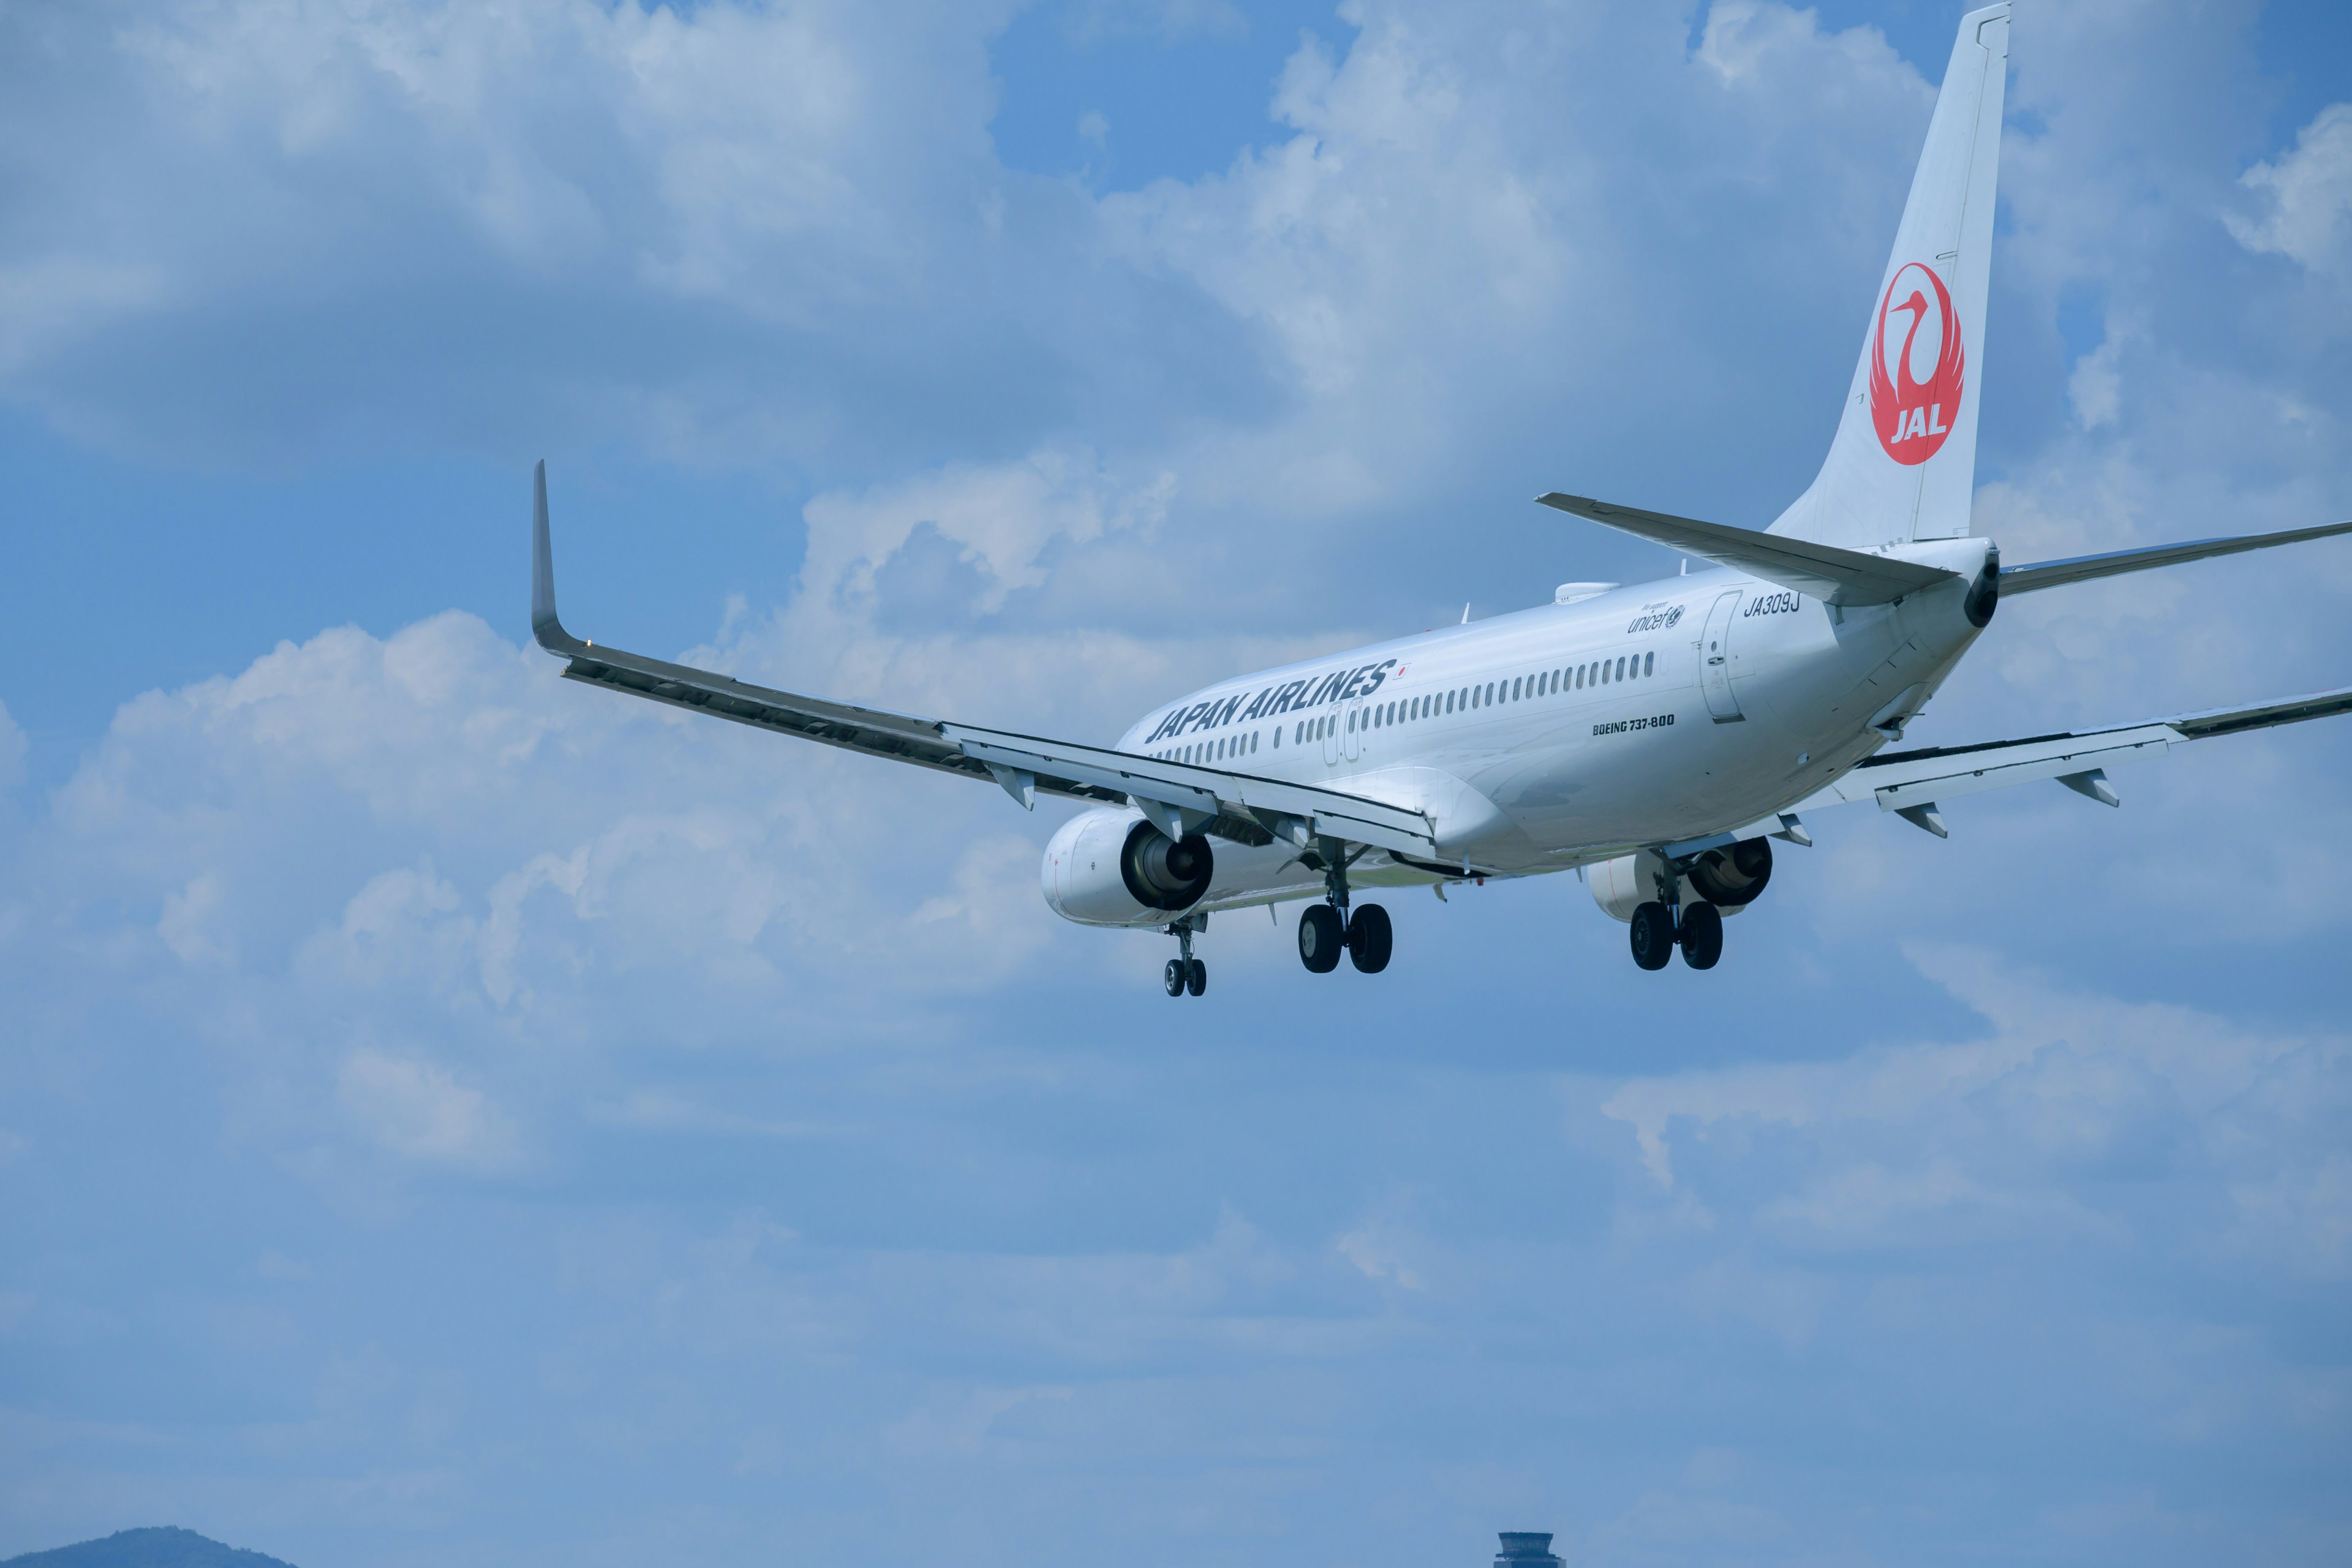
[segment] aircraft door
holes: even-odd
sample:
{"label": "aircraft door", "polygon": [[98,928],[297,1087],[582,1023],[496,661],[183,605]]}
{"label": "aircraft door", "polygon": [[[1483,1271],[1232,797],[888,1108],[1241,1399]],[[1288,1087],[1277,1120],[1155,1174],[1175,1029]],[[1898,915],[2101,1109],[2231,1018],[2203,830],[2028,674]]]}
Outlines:
{"label": "aircraft door", "polygon": [[1709,710],[1716,723],[1738,722],[1745,719],[1732,688],[1728,660],[1728,635],[1742,592],[1734,589],[1718,595],[1708,615],[1700,643],[1701,682]]}
{"label": "aircraft door", "polygon": [[1363,752],[1364,731],[1370,718],[1370,708],[1361,699],[1349,705],[1347,715],[1341,725],[1339,737],[1345,760],[1351,762],[1358,761]]}
{"label": "aircraft door", "polygon": [[1337,765],[1342,755],[1343,737],[1342,732],[1346,721],[1344,711],[1335,709],[1327,711],[1317,722],[1323,731],[1321,739],[1323,759],[1327,766]]}

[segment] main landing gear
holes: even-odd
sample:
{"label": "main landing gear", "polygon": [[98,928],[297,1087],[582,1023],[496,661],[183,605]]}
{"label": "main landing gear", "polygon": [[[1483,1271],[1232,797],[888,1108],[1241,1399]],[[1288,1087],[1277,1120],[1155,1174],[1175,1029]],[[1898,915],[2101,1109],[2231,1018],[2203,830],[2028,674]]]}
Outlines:
{"label": "main landing gear", "polygon": [[1638,905],[1631,921],[1630,942],[1634,962],[1645,972],[1664,968],[1678,946],[1687,965],[1696,970],[1711,969],[1720,959],[1723,949],[1722,914],[1716,904],[1703,900],[1683,905],[1678,899],[1680,874],[1670,867],[1658,881],[1660,899]]}
{"label": "main landing gear", "polygon": [[1180,943],[1180,957],[1168,961],[1162,980],[1167,994],[1173,999],[1188,994],[1197,998],[1204,994],[1207,981],[1205,962],[1192,955],[1192,938],[1195,932],[1205,930],[1206,914],[1195,912],[1163,928],[1165,932],[1176,936]]}
{"label": "main landing gear", "polygon": [[1635,963],[1643,970],[1654,971],[1665,967],[1678,946],[1691,969],[1711,969],[1721,958],[1723,944],[1722,917],[1716,905],[1702,901],[1680,907],[1679,911],[1658,900],[1639,905],[1631,922],[1631,946]]}
{"label": "main landing gear", "polygon": [[1393,927],[1386,910],[1378,904],[1365,904],[1350,912],[1347,872],[1349,858],[1335,841],[1318,839],[1318,851],[1326,877],[1328,901],[1303,910],[1297,931],[1302,964],[1312,973],[1328,973],[1337,968],[1343,950],[1360,972],[1376,974],[1386,968],[1393,950]]}

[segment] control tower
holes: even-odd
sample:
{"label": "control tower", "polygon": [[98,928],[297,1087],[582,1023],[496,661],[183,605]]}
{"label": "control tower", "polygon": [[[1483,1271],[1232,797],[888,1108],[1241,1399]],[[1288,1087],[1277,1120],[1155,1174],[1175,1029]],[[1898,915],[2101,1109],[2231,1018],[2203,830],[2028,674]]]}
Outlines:
{"label": "control tower", "polygon": [[1501,1548],[1495,1560],[1495,1568],[1564,1568],[1563,1560],[1549,1550],[1552,1532],[1507,1531],[1499,1533]]}

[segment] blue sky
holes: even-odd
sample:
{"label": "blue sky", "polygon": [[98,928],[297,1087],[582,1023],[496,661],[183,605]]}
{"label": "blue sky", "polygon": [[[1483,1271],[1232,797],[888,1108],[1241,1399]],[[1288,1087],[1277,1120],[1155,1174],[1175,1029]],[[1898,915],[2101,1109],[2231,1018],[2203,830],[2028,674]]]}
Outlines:
{"label": "blue sky", "polygon": [[[1958,804],[1946,843],[1884,816],[1822,820],[1707,973],[1644,974],[1573,879],[1392,900],[1400,956],[1381,978],[1304,976],[1283,923],[1219,917],[1204,1001],[1159,996],[1162,940],[1061,926],[1034,889],[1054,809],[570,688],[523,639],[529,464],[549,459],[567,619],[582,634],[850,699],[1092,739],[1212,676],[1549,597],[1554,582],[1671,573],[1672,557],[1532,506],[1552,487],[1740,523],[1777,515],[1824,449],[1959,7],[1903,4],[1238,6],[1205,0],[771,7],[138,5],[0,10],[0,1554],[169,1521],[313,1565],[835,1562],[915,1549],[976,1563],[1483,1561],[1498,1529],[1550,1528],[1580,1563],[2341,1561],[2352,1551],[2352,1039],[2344,1024],[2352,727],[2324,723],[2197,746],[2117,776],[2121,812],[2039,787]],[[2352,37],[2333,6],[2021,5],[1990,322],[1977,522],[2015,562],[2352,515]],[[1913,734],[1942,743],[2283,695],[2352,679],[2352,550],[2321,544],[2014,603]]]}

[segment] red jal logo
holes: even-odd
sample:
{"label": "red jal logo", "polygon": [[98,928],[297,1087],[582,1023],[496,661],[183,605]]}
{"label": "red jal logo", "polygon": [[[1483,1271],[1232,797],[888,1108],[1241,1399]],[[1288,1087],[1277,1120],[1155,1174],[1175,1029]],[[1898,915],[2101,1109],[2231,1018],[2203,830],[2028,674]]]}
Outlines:
{"label": "red jal logo", "polygon": [[[1965,351],[1947,286],[1933,269],[1915,262],[1900,268],[1882,300],[1872,343],[1869,398],[1874,425],[1885,451],[1898,463],[1912,467],[1926,461],[1941,448],[1957,416],[1964,387]],[[1931,373],[1922,381],[1913,371],[1930,346],[1935,350]],[[1901,333],[1899,343],[1889,353],[1890,321]]]}

